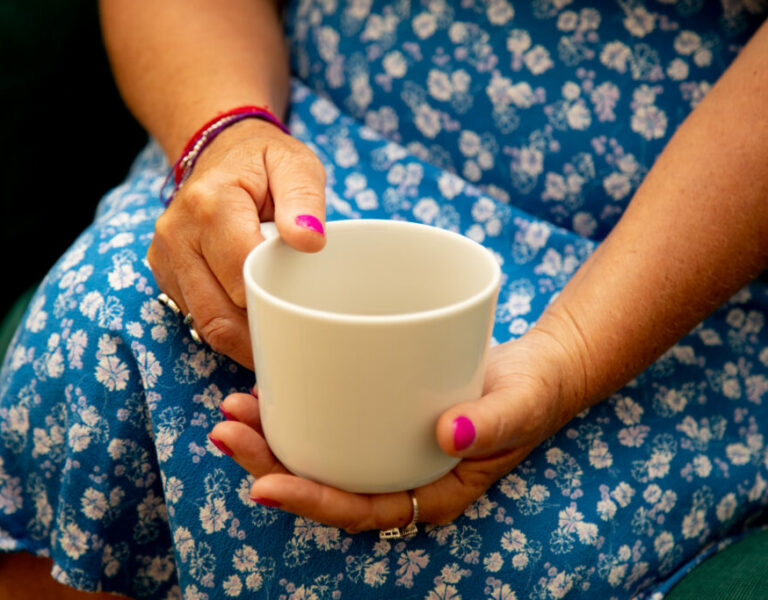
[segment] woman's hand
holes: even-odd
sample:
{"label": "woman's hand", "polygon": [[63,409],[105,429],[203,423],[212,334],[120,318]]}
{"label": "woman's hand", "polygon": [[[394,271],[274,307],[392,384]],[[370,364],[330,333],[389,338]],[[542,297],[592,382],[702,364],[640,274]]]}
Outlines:
{"label": "woman's hand", "polygon": [[[436,427],[438,443],[446,453],[464,458],[451,472],[435,482],[416,489],[420,521],[443,524],[454,520],[495,481],[509,472],[538,444],[553,434],[583,408],[580,397],[583,387],[582,374],[577,353],[567,351],[562,339],[540,329],[532,329],[524,338],[491,348],[483,398],[452,407],[441,416]],[[407,492],[373,495],[353,494],[292,475],[282,466],[269,449],[262,435],[257,398],[247,394],[232,394],[220,406],[228,420],[217,424],[211,432],[211,438],[225,451],[231,451],[234,459],[258,479],[251,487],[251,495],[256,501],[354,532],[405,526],[411,520],[412,508]]]}
{"label": "woman's hand", "polygon": [[250,250],[264,239],[260,232],[260,222],[274,220],[281,236],[291,247],[313,253],[325,245],[324,229],[325,213],[324,197],[325,171],[318,158],[309,148],[271,124],[257,119],[244,119],[220,133],[202,153],[189,178],[179,190],[169,207],[157,220],[154,237],[148,251],[148,260],[160,289],[176,301],[184,314],[191,313],[194,327],[211,348],[252,369],[253,365],[245,308],[246,304],[242,268],[245,259]]}

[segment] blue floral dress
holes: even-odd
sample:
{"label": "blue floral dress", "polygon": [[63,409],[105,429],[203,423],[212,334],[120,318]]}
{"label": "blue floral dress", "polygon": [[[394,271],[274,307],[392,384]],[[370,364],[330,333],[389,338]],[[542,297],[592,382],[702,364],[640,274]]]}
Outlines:
{"label": "blue floral dress", "polygon": [[[158,193],[169,166],[153,143],[138,158],[126,181],[102,200],[94,221],[46,276],[5,359],[0,380],[0,549],[52,556],[56,579],[86,590],[108,590],[151,600],[251,598],[278,600],[390,599],[458,600],[641,599],[659,598],[697,560],[765,520],[768,511],[768,281],[759,278],[743,289],[622,390],[577,417],[447,526],[426,526],[412,541],[379,541],[376,532],[355,535],[256,504],[249,499],[250,475],[208,443],[207,434],[220,417],[217,407],[228,392],[249,390],[255,375],[189,338],[188,328],[162,304],[145,256],[161,206]],[[289,6],[286,20],[294,73],[290,127],[326,164],[328,219],[387,218],[413,220],[460,232],[493,250],[504,272],[494,331],[496,343],[521,336],[620,217],[631,196],[674,130],[703,97],[765,17],[765,1],[621,0],[614,2],[471,0],[302,0]]]}

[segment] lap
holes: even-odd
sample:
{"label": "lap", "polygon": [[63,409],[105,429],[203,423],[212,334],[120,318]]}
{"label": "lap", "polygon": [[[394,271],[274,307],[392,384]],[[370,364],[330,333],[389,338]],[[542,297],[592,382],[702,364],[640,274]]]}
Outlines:
{"label": "lap", "polygon": [[[162,306],[144,256],[160,208],[156,192],[164,171],[156,153],[150,151],[141,170],[103,202],[96,222],[52,270],[35,298],[6,364],[0,383],[1,488],[0,544],[7,549],[47,550],[60,568],[59,578],[84,589],[114,589],[140,597],[236,597],[255,593],[277,597],[526,598],[591,597],[599,593],[622,598],[655,588],[707,545],[748,527],[768,502],[768,456],[764,441],[768,407],[768,332],[765,327],[766,285],[756,280],[619,393],[575,419],[491,489],[450,526],[428,526],[410,542],[379,541],[375,532],[353,535],[252,503],[248,495],[251,477],[209,443],[206,435],[219,418],[218,405],[228,392],[249,390],[254,375],[192,340],[181,320]],[[482,195],[478,190],[339,116],[318,124],[322,100],[298,89],[294,99],[294,130],[315,148],[329,171],[329,218],[406,218],[461,231],[481,241],[501,257],[504,276],[494,334],[497,343],[522,335],[595,244]],[[355,150],[355,161],[337,155],[339,147]]]}

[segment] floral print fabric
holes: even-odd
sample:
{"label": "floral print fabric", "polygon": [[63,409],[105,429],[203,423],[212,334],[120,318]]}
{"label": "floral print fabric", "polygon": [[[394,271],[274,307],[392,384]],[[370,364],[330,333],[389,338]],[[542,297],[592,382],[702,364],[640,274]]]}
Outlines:
{"label": "floral print fabric", "polygon": [[708,0],[618,0],[610,2],[574,2],[570,0],[540,0],[513,3],[506,0],[337,1],[298,0],[289,14],[294,70],[313,89],[330,97],[341,109],[424,160],[455,173],[501,202],[512,202],[533,215],[591,238],[602,239],[616,222],[641,180],[677,126],[702,98],[768,12],[766,2],[720,2]]}
{"label": "floral print fabric", "polygon": [[[218,406],[228,392],[249,390],[255,375],[192,340],[180,319],[162,306],[145,255],[160,211],[159,190],[168,167],[156,145],[150,143],[123,184],[103,199],[94,222],[48,274],[29,309],[0,374],[0,548],[53,556],[56,578],[83,589],[104,589],[151,600],[232,598],[313,599],[539,600],[601,597],[618,599],[659,597],[701,555],[760,523],[768,504],[768,286],[763,278],[748,285],[622,390],[574,419],[447,526],[427,526],[410,542],[380,542],[375,532],[354,535],[250,502],[250,476],[208,442],[207,433],[220,417]],[[461,232],[494,251],[504,273],[494,331],[495,343],[522,336],[616,220],[638,183],[675,128],[721,73],[759,22],[760,3],[641,2],[583,5],[565,1],[420,3],[324,0],[294,4],[287,13],[295,73],[290,124],[293,134],[315,150],[328,171],[328,219],[381,218],[413,220]]]}

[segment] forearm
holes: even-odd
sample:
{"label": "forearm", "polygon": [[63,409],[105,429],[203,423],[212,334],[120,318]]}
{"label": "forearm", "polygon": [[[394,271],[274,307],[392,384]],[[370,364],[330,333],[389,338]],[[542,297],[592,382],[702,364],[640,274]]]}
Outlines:
{"label": "forearm", "polygon": [[582,382],[577,401],[585,406],[602,399],[630,380],[730,296],[768,266],[768,25],[763,26],[702,102],[683,123],[649,173],[618,225],[579,271],[539,321],[539,328],[561,337],[573,360],[570,368]]}
{"label": "forearm", "polygon": [[118,86],[129,108],[143,125],[160,143],[171,161],[177,158],[186,142],[198,127],[220,111],[247,104],[267,105],[281,118],[287,106],[289,90],[288,54],[276,2],[269,0],[233,0],[223,3],[206,0],[164,0],[160,2],[133,0],[101,0],[100,7],[105,42]]}

